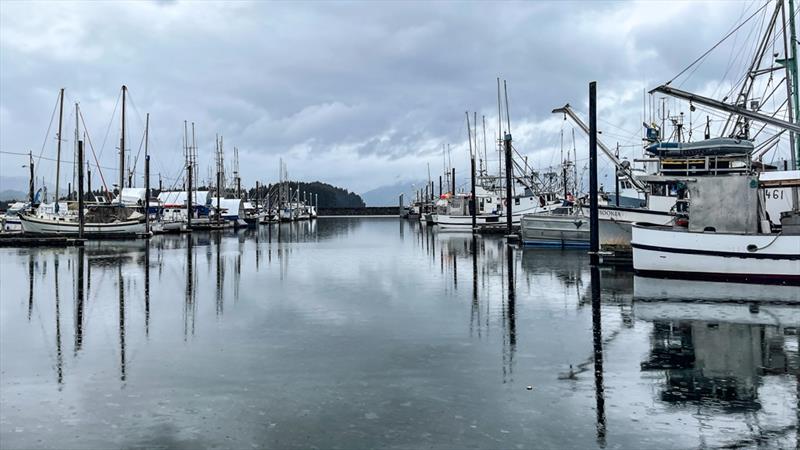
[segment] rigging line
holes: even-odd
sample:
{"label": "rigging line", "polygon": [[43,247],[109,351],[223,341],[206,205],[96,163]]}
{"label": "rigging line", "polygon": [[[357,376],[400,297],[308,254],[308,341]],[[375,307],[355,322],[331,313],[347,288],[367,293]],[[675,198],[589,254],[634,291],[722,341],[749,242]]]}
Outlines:
{"label": "rigging line", "polygon": [[[725,80],[732,68],[736,65],[746,64],[746,68],[749,66],[749,62],[744,56],[754,54],[759,42],[751,38],[755,30],[755,27],[750,29],[750,31],[745,39],[745,43],[748,42],[753,41],[753,49],[749,49],[743,45],[739,46],[739,53],[730,61],[728,66],[721,79],[721,80]],[[749,70],[745,70],[741,77],[737,82],[733,83],[730,89],[725,96],[728,99],[738,87],[742,84],[749,74]],[[766,10],[765,13],[762,17],[761,25],[759,27],[759,35],[762,34],[760,30],[763,28],[764,22],[766,19]],[[714,94],[718,91],[719,87],[718,87]],[[744,52],[747,48],[748,52]]]}
{"label": "rigging line", "polygon": [[[120,89],[110,120],[104,137],[98,157],[102,157],[103,151],[105,147],[110,130],[111,126],[113,123],[122,93],[122,90]],[[82,112],[81,114],[82,118],[83,118]]]}
{"label": "rigging line", "polygon": [[[737,46],[738,39],[738,35],[736,35],[732,43],[727,65],[722,77],[719,78],[720,80],[724,80],[734,64],[734,61],[739,58],[740,55],[734,56],[734,52],[741,46]],[[752,1],[747,7],[742,9],[742,11],[740,15],[737,19],[736,23],[741,20],[747,12],[757,1]],[[712,97],[716,98],[721,85],[718,85],[711,96]],[[699,66],[699,64],[690,74],[688,78],[690,78],[696,71]]]}
{"label": "rigging line", "polygon": [[[82,111],[79,111],[80,119],[83,124],[84,128],[84,133],[86,137],[95,162],[97,168],[101,178],[101,181],[106,191],[109,192],[103,173],[99,164],[98,157],[94,150],[92,142],[83,116]],[[122,188],[120,187],[120,193]]]}
{"label": "rigging line", "polygon": [[[26,157],[30,155],[24,152],[4,151],[0,151],[0,155],[1,154],[16,156],[22,156]],[[66,160],[62,158],[61,162],[61,166],[73,164],[77,161],[73,160]],[[55,162],[58,161],[56,158],[44,157],[44,156],[40,159],[47,161]],[[116,171],[117,169],[113,167],[105,166],[99,166],[100,168],[112,171]],[[180,178],[175,178],[167,176],[162,176],[162,178],[170,181],[173,180],[180,180]],[[143,172],[134,172],[134,174],[139,175],[143,175]],[[99,167],[96,165],[92,167]]]}
{"label": "rigging line", "polygon": [[143,133],[142,136],[140,143],[139,150],[138,148],[136,156],[134,159],[133,164],[131,170],[135,175],[136,171],[136,168],[141,151],[143,147],[145,137],[145,133]]}
{"label": "rigging line", "polygon": [[693,66],[699,62],[703,59],[748,22],[760,12],[766,8],[770,3],[766,2],[750,16],[743,22],[737,26],[729,33],[708,50],[699,57],[693,61],[693,62],[665,84],[668,85],[672,83],[676,79],[682,75]]}
{"label": "rigging line", "polygon": [[[729,97],[733,95],[735,90],[740,89],[751,75],[749,68],[753,61],[746,59],[744,55],[755,55],[761,44],[761,39],[751,39],[757,29],[753,27],[750,31],[745,42],[752,42],[751,47],[744,53],[745,47],[741,47],[740,55],[742,60],[738,63],[744,65],[744,68],[742,76],[737,83],[732,86],[726,97]],[[763,35],[767,16],[766,11],[762,18],[761,24],[758,27],[758,36]],[[735,101],[738,101],[738,94],[737,97]]]}
{"label": "rigging line", "polygon": [[[142,119],[141,114],[136,105],[129,90],[127,99],[128,98],[135,113],[136,118],[139,120],[139,125],[144,129],[144,124]],[[140,155],[144,140],[144,132],[142,138],[139,149],[137,153],[136,157],[133,162],[133,166],[134,170],[138,162],[138,159]]]}
{"label": "rigging line", "polygon": [[50,131],[51,130],[55,114],[58,108],[59,100],[61,94],[59,90],[59,94],[56,96],[56,100],[46,134],[43,142],[42,147],[38,156],[35,169],[35,175],[37,175],[40,164],[39,163],[42,158],[43,153],[47,142],[49,137]]}

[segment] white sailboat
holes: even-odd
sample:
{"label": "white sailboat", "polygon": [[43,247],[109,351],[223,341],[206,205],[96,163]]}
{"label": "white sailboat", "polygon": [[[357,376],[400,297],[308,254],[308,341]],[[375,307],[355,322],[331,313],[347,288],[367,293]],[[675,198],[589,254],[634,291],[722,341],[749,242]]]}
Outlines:
{"label": "white sailboat", "polygon": [[[100,237],[106,235],[124,235],[145,233],[145,215],[127,206],[122,202],[125,174],[124,168],[125,136],[125,102],[127,87],[122,86],[122,129],[120,147],[120,195],[117,204],[102,204],[90,205],[85,208],[85,218],[83,226],[84,233]],[[30,234],[55,234],[78,235],[80,226],[77,209],[64,208],[59,201],[59,172],[61,148],[61,135],[63,111],[64,90],[61,89],[59,99],[60,108],[58,130],[56,183],[55,204],[52,210],[43,205],[35,211],[18,214],[23,231]],[[78,108],[76,103],[76,136],[78,136]]]}

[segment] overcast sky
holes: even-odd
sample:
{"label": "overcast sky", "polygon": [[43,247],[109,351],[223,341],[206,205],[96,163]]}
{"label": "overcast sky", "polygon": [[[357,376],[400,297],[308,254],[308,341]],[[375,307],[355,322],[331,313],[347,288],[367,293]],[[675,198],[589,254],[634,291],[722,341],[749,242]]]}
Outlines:
{"label": "overcast sky", "polygon": [[[243,183],[276,181],[279,157],[287,161],[290,178],[325,181],[361,192],[380,186],[427,176],[427,162],[435,176],[442,168],[441,144],[452,144],[454,163],[467,168],[465,110],[487,116],[490,154],[496,132],[496,76],[508,80],[511,126],[516,147],[540,167],[558,163],[562,128],[571,148],[572,125],[549,111],[569,101],[586,118],[588,81],[598,81],[602,140],[627,145],[622,154],[639,155],[644,91],[670,79],[764,3],[760,2],[442,2],[230,2],[21,2],[0,1],[0,151],[55,155],[54,133],[46,134],[60,87],[66,88],[65,159],[72,159],[75,101],[80,103],[93,145],[108,180],[114,180],[119,134],[118,116],[111,122],[122,84],[129,86],[129,147],[135,157],[141,140],[145,113],[151,113],[152,172],[173,180],[181,171],[183,120],[196,122],[202,178],[213,160],[214,134],[223,134],[228,158],[238,146]],[[698,69],[680,80],[683,88],[720,96],[741,75],[760,23],[755,20],[713,53]],[[24,158],[0,153],[0,177],[25,177]],[[579,160],[586,154],[586,139],[576,130]],[[52,163],[42,162],[38,175],[53,177]],[[694,115],[695,126],[705,118]]]}

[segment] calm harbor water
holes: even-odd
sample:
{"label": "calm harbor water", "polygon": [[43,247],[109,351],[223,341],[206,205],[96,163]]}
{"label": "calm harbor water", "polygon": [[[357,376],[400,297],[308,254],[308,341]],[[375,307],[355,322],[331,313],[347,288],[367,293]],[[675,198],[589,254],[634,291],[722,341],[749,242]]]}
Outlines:
{"label": "calm harbor water", "polygon": [[91,242],[83,249],[0,249],[0,448],[700,448],[737,447],[798,448],[800,385],[798,341],[800,310],[797,288],[671,282],[639,278],[623,270],[591,269],[584,251],[506,249],[503,239],[433,231],[395,218],[341,218],[233,232],[154,237],[150,242]]}

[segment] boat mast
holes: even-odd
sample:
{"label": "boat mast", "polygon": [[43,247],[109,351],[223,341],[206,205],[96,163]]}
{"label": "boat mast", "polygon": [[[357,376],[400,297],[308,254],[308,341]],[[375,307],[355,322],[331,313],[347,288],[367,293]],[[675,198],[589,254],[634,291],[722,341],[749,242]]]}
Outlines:
{"label": "boat mast", "polygon": [[59,116],[57,140],[57,155],[56,176],[55,199],[55,211],[58,212],[59,210],[58,202],[59,200],[60,178],[61,149],[63,109],[64,95],[64,88],[61,88],[59,98]]}
{"label": "boat mast", "polygon": [[[794,113],[794,117],[790,116],[790,120],[800,118],[800,102],[798,84],[798,69],[796,51],[797,40],[795,19],[794,0],[788,0],[789,10],[789,15],[790,41],[791,45],[789,48],[790,52],[787,64],[791,73],[792,93],[790,101]],[[793,133],[794,137],[794,153],[792,157],[795,169],[800,169],[800,133]]]}
{"label": "boat mast", "polygon": [[119,177],[120,203],[122,200],[122,190],[125,184],[125,130],[126,96],[127,88],[124,84],[122,87],[122,98],[121,121],[121,133],[119,157]]}
{"label": "boat mast", "polygon": [[502,154],[503,150],[503,146],[502,119],[501,97],[500,94],[500,80],[497,76],[497,95],[498,117],[498,178],[501,179],[502,177],[502,161],[503,159]]}
{"label": "boat mast", "polygon": [[482,116],[483,128],[483,134],[484,160],[483,162],[481,171],[488,171],[488,166],[487,147],[486,130],[486,126],[485,115]]}
{"label": "boat mast", "polygon": [[[74,161],[78,161],[78,141],[80,137],[79,132],[79,105],[77,101],[75,104],[75,115],[76,119],[75,126],[75,150]],[[76,185],[75,180],[77,167],[73,163],[73,185]],[[79,164],[83,164],[82,160]]]}

